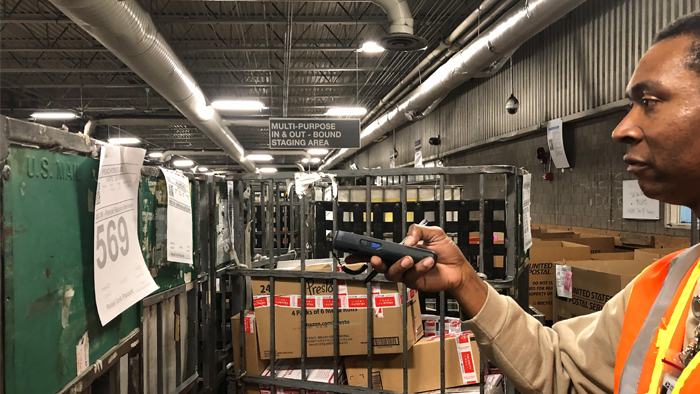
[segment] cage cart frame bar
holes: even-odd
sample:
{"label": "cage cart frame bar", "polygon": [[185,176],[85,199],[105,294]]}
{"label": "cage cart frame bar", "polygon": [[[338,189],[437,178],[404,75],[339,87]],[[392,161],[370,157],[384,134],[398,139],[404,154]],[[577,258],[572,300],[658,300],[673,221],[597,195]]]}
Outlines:
{"label": "cage cart frame bar", "polygon": [[[308,195],[296,196],[293,186],[289,194],[290,220],[293,221],[295,209],[299,211],[299,243],[293,235],[294,225],[290,224],[290,251],[297,251],[301,270],[277,270],[276,263],[290,258],[279,254],[279,247],[275,251],[272,234],[280,234],[279,227],[275,228],[274,207],[279,205],[280,194],[271,192],[280,186],[294,182],[294,173],[276,173],[271,174],[231,174],[227,179],[233,182],[238,198],[234,200],[233,211],[241,215],[247,206],[249,214],[256,194],[251,191],[256,187],[260,189],[261,219],[267,232],[262,251],[267,257],[251,262],[250,266],[232,265],[225,270],[230,276],[245,278],[253,277],[269,279],[269,298],[275,300],[275,280],[292,278],[300,280],[301,338],[301,380],[277,378],[275,370],[276,354],[276,325],[274,301],[270,301],[270,357],[269,376],[251,375],[246,372],[245,357],[244,314],[247,310],[244,296],[240,296],[238,309],[241,313],[239,321],[240,349],[232,349],[240,354],[241,365],[231,369],[229,380],[245,393],[245,384],[256,384],[268,387],[273,394],[278,386],[304,390],[316,390],[348,394],[376,393],[384,391],[372,389],[373,351],[373,316],[371,304],[372,294],[371,284],[367,283],[367,387],[339,385],[339,301],[337,284],[339,280],[360,283],[369,275],[371,268],[364,274],[353,276],[337,270],[338,259],[332,259],[332,272],[306,271],[309,227],[309,200]],[[439,185],[439,226],[445,227],[445,183],[447,175],[479,175],[480,209],[480,230],[484,229],[484,175],[505,176],[505,209],[506,237],[505,280],[486,279],[490,284],[502,293],[515,295],[524,310],[529,310],[527,303],[527,270],[524,263],[526,256],[522,246],[522,170],[511,166],[476,166],[470,167],[408,168],[384,170],[376,169],[353,171],[337,171],[325,173],[337,179],[360,179],[365,181],[366,234],[372,234],[372,188],[382,188],[371,183],[374,178],[387,176],[400,177],[401,231],[407,234],[407,192],[408,176],[435,176]],[[333,361],[334,379],[332,384],[307,381],[306,289],[304,283],[310,279],[333,280]],[[407,302],[402,302],[403,366],[403,393],[408,393]],[[440,372],[441,392],[445,393],[445,330],[440,331]],[[243,261],[252,256],[252,244],[237,236],[236,246]],[[338,231],[338,200],[336,195],[333,199],[333,231]],[[242,230],[250,221],[255,220],[254,216],[239,216],[236,230]],[[482,233],[481,240],[479,271],[483,272],[484,250]],[[445,307],[440,307],[440,326],[445,327]],[[446,304],[445,291],[439,293],[441,306]],[[524,283],[525,291],[518,296],[517,287]],[[403,300],[407,300],[407,286],[402,286]],[[378,275],[374,281],[386,281],[383,275]],[[508,385],[508,393],[514,392],[512,385]],[[249,191],[246,202],[245,189]],[[481,392],[484,383],[482,375]]]}

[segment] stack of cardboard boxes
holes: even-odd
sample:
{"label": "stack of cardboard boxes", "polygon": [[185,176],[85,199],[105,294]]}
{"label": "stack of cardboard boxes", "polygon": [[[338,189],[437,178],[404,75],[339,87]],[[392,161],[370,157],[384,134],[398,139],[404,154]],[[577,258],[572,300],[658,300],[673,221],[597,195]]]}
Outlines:
{"label": "stack of cardboard boxes", "polygon": [[[533,245],[530,251],[529,267],[530,271],[530,285],[529,294],[530,304],[544,314],[546,322],[551,323],[601,310],[605,303],[624,288],[645,268],[655,260],[674,251],[673,249],[641,249],[630,252],[615,252],[615,237],[597,237],[585,236],[571,232],[549,232],[545,230],[533,229]],[[568,266],[571,283],[571,298],[558,296],[557,291],[556,276],[557,266]]]}
{"label": "stack of cardboard boxes", "polygon": [[[373,388],[403,392],[403,369],[402,284],[380,283],[373,284],[371,302],[367,302],[367,289],[362,283],[338,281],[339,307],[338,320],[339,354],[344,360],[344,373],[339,377],[340,383],[367,387],[367,307],[372,308],[373,331]],[[244,313],[243,334],[245,341],[245,370],[248,375],[269,375],[271,321],[270,316],[272,307],[275,313],[274,337],[275,341],[276,376],[294,379],[301,377],[298,360],[301,356],[301,282],[297,279],[275,279],[275,300],[271,300],[268,278],[252,278],[254,312]],[[306,348],[308,379],[333,383],[327,379],[333,375],[332,358],[334,353],[333,338],[333,280],[306,279],[304,290],[306,294]],[[409,369],[409,391],[416,392],[440,389],[440,344],[439,335],[424,339],[423,321],[416,291],[408,290],[407,341]],[[472,334],[458,332],[456,321],[448,321],[446,332],[446,387],[457,387],[480,382],[479,353]],[[239,376],[242,372],[240,344],[240,315],[231,318],[234,360]],[[306,267],[309,271],[332,272],[332,264],[320,264]],[[246,387],[248,394],[269,394],[267,388]],[[278,388],[278,394],[294,394],[294,390]]]}

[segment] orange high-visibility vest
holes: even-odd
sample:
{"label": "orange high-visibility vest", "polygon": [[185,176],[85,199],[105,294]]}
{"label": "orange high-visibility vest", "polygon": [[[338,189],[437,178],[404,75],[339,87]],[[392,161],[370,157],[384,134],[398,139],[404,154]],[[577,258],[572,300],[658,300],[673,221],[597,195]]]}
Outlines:
{"label": "orange high-visibility vest", "polygon": [[[668,349],[677,353],[682,351],[685,334],[685,326],[694,290],[700,277],[700,259],[688,270],[676,291],[673,300],[665,312],[660,324],[646,354],[641,371],[637,393],[658,394],[663,377],[663,360]],[[631,393],[619,393],[620,381],[628,356],[639,333],[654,303],[662,288],[672,261],[682,252],[678,252],[661,259],[648,267],[636,278],[632,288],[624,319],[620,341],[617,351],[615,369],[615,384],[614,389],[616,394],[633,394]],[[700,355],[697,355],[683,371],[672,394],[700,394]]]}

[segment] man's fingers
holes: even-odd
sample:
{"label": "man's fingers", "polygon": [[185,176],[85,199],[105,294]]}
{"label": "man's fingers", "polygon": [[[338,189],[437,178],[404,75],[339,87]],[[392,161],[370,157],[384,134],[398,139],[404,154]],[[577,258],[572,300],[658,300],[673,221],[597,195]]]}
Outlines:
{"label": "man's fingers", "polygon": [[446,237],[444,230],[439,227],[429,227],[412,224],[409,228],[408,234],[404,243],[404,245],[410,246],[414,246],[421,241],[434,242],[442,238]]}
{"label": "man's fingers", "polygon": [[414,266],[413,259],[407,256],[396,262],[389,267],[388,271],[385,272],[385,276],[388,280],[396,282],[401,281],[404,273],[410,269]]}
{"label": "man's fingers", "polygon": [[435,263],[433,258],[427,258],[422,260],[413,266],[413,268],[406,272],[403,277],[403,281],[413,287],[420,288],[424,286],[425,278],[429,271],[434,267]]}
{"label": "man's fingers", "polygon": [[371,264],[373,268],[374,269],[381,273],[383,273],[387,272],[388,268],[389,267],[385,264],[384,264],[381,258],[377,256],[373,256],[370,261]]}
{"label": "man's fingers", "polygon": [[423,239],[423,226],[419,226],[413,223],[409,228],[407,237],[404,242],[404,245],[409,246],[415,246],[419,241]]}

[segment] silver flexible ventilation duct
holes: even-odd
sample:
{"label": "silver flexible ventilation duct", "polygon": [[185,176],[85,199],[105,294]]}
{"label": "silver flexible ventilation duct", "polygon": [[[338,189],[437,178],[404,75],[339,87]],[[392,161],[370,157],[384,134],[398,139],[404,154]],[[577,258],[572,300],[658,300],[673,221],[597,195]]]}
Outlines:
{"label": "silver flexible ventilation duct", "polygon": [[[406,114],[419,114],[433,103],[504,57],[508,52],[513,51],[550,25],[584,2],[586,0],[523,0],[512,9],[471,44],[456,54],[449,61],[439,68],[424,82],[406,98],[400,102],[396,108],[383,115],[364,129],[361,134],[361,146],[364,147],[379,137],[407,122]],[[328,159],[319,169],[324,170],[352,155],[357,150],[341,149],[338,153]]]}
{"label": "silver flexible ventilation duct", "polygon": [[[347,2],[370,2],[379,6],[387,15],[390,24],[389,35],[380,39],[380,43],[384,48],[392,50],[403,51],[419,50],[428,45],[427,41],[414,35],[414,20],[408,4],[408,0],[350,0]],[[243,1],[248,2],[261,0],[198,0],[207,2],[218,1]],[[336,3],[338,0],[306,0],[303,2],[329,2]],[[301,0],[280,0],[288,2]]]}
{"label": "silver flexible ventilation duct", "polygon": [[78,25],[94,37],[167,100],[208,137],[246,170],[251,172],[256,170],[255,165],[246,159],[244,148],[224,124],[218,111],[209,105],[205,96],[192,76],[157,29],[148,12],[141,7],[137,0],[51,0],[52,3]]}

